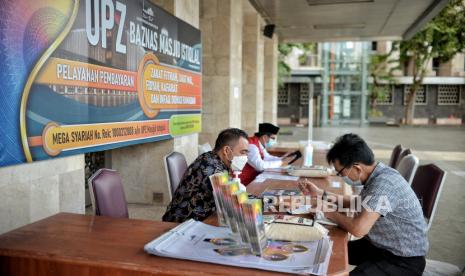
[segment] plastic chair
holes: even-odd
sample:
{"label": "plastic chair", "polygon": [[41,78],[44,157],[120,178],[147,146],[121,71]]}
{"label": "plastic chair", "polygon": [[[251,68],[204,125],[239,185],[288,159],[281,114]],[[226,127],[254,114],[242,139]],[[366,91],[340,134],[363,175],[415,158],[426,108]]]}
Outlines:
{"label": "plastic chair", "polygon": [[187,163],[184,155],[178,152],[172,152],[164,157],[165,169],[169,186],[170,200],[179,185],[181,181],[183,176],[187,169]]}
{"label": "plastic chair", "polygon": [[92,204],[95,215],[102,216],[106,216],[120,218],[129,218],[127,204],[121,178],[119,174],[115,170],[105,169],[105,168],[99,170],[90,177],[88,181]]}
{"label": "plastic chair", "polygon": [[406,155],[412,154],[411,150],[408,148],[404,150],[399,154],[398,160],[397,158],[394,168],[393,166],[393,168],[397,169],[398,166],[403,157],[408,156]]}
{"label": "plastic chair", "polygon": [[395,167],[398,162],[400,154],[402,151],[403,150],[401,144],[399,144],[395,146],[393,150],[390,158],[389,165],[390,167],[395,168]]}
{"label": "plastic chair", "polygon": [[419,160],[415,155],[411,154],[404,157],[400,161],[398,166],[397,167],[398,172],[402,175],[409,185],[411,185],[417,169],[419,164]]}
{"label": "plastic chair", "polygon": [[414,178],[412,184],[412,188],[421,202],[423,213],[428,225],[428,229],[430,228],[434,217],[439,199],[447,173],[445,171],[433,164],[426,164],[418,167]]}

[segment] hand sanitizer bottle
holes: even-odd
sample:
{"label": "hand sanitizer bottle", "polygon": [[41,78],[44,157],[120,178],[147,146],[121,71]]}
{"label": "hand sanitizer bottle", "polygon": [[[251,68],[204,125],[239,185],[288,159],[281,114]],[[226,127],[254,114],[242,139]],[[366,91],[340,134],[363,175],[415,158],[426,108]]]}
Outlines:
{"label": "hand sanitizer bottle", "polygon": [[234,176],[233,181],[235,181],[239,184],[239,188],[240,190],[245,192],[246,190],[246,186],[242,184],[240,179],[239,176],[241,173],[241,171],[235,171],[233,172]]}
{"label": "hand sanitizer bottle", "polygon": [[311,145],[311,141],[308,141],[305,147],[304,154],[304,162],[303,166],[306,167],[311,167],[313,164],[313,146]]}

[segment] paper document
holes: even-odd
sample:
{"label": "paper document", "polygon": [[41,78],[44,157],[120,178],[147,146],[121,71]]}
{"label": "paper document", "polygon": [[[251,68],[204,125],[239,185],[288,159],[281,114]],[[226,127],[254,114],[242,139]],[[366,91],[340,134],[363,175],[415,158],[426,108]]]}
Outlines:
{"label": "paper document", "polygon": [[267,179],[278,180],[287,180],[296,181],[300,178],[299,177],[286,175],[271,173],[264,172],[257,176],[254,181],[257,182],[263,182]]}
{"label": "paper document", "polygon": [[240,243],[236,237],[232,234],[229,228],[211,226],[198,221],[190,220],[183,223],[144,246],[144,250],[153,255],[204,262],[274,271],[288,273],[325,275],[327,271],[332,249],[332,241],[326,237],[320,240],[311,242],[288,242],[268,240],[268,244],[261,257],[251,254],[250,248],[245,245]]}
{"label": "paper document", "polygon": [[325,217],[323,212],[316,212],[315,215],[315,221],[316,221],[321,224],[328,225],[337,226],[337,224],[330,220]]}

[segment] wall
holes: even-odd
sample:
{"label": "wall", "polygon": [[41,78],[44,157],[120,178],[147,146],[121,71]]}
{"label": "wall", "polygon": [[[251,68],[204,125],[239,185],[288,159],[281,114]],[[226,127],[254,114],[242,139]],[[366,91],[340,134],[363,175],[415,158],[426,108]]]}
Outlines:
{"label": "wall", "polygon": [[451,60],[445,63],[440,63],[440,65],[438,69],[438,76],[465,76],[465,70],[464,72],[465,62],[465,54],[459,53],[454,56]]}
{"label": "wall", "polygon": [[60,212],[84,213],[84,188],[84,154],[19,165],[0,168],[0,234],[36,221]]}
{"label": "wall", "polygon": [[278,104],[278,118],[290,118],[293,124],[297,123],[301,113],[304,117],[308,117],[308,105],[304,106],[300,105],[300,83],[287,83],[286,86],[288,86],[289,92],[289,104]]}
{"label": "wall", "polygon": [[[465,120],[465,86],[462,86],[461,93],[461,103],[458,105],[437,105],[437,95],[438,85],[428,85],[427,96],[427,105],[416,105],[414,116],[416,118],[429,118],[431,123],[437,118],[446,118],[453,114],[455,117],[462,118],[463,123]],[[405,106],[403,104],[403,93],[404,85],[396,85],[394,93],[394,101],[392,105],[378,105],[377,109],[383,112],[384,116],[388,118],[393,118],[398,121],[403,118]]]}
{"label": "wall", "polygon": [[[461,100],[459,105],[437,105],[437,95],[438,85],[428,85],[427,96],[427,105],[415,105],[415,118],[428,118],[430,123],[434,123],[436,118],[447,118],[452,115],[458,118],[462,118],[462,122],[465,122],[465,86],[462,86],[461,91]],[[290,101],[289,105],[278,105],[278,118],[290,118],[292,124],[298,123],[298,118],[308,118],[308,105],[300,105],[300,84],[296,83],[286,83],[290,87],[289,96]],[[394,100],[392,105],[378,105],[377,109],[383,113],[383,120],[388,119],[395,119],[397,123],[403,118],[405,106],[403,104],[403,85],[396,85],[394,92]],[[321,94],[321,84],[314,84],[314,94],[316,96]],[[355,110],[360,108],[359,105],[351,107],[351,109]]]}

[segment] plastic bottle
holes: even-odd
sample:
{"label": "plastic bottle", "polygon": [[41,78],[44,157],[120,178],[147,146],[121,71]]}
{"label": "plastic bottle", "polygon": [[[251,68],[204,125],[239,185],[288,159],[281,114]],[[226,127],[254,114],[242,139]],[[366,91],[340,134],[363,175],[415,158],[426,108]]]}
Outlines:
{"label": "plastic bottle", "polygon": [[233,181],[235,181],[239,184],[239,188],[240,190],[245,192],[246,190],[246,186],[242,184],[240,179],[239,176],[241,173],[241,171],[235,171],[233,172],[234,176]]}
{"label": "plastic bottle", "polygon": [[310,142],[309,140],[305,146],[304,153],[304,161],[303,166],[306,167],[311,167],[313,164],[313,147],[311,144],[311,140]]}

